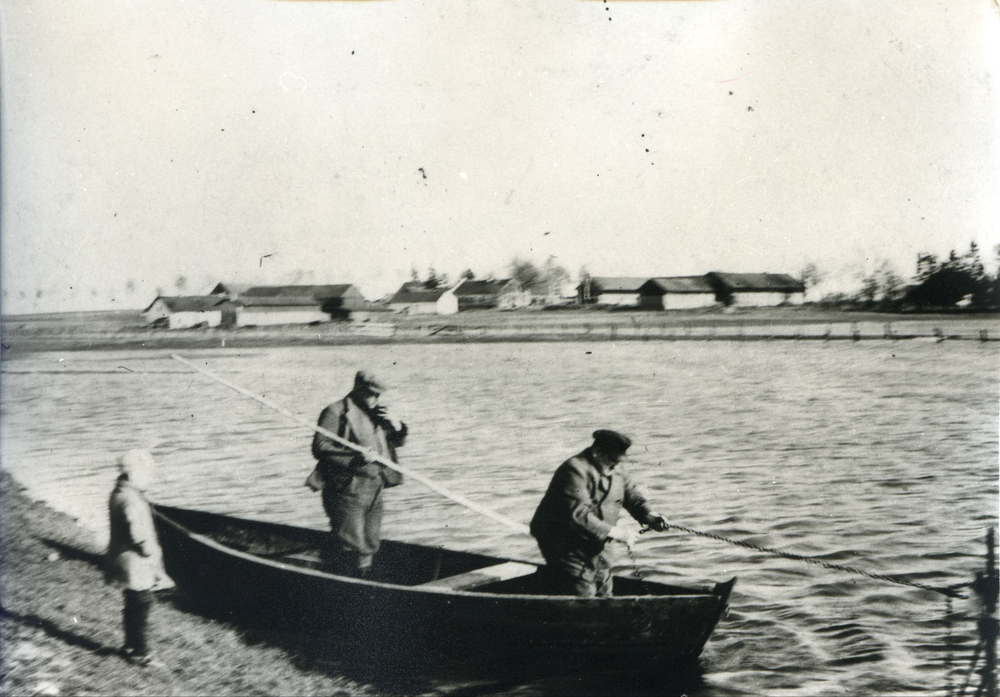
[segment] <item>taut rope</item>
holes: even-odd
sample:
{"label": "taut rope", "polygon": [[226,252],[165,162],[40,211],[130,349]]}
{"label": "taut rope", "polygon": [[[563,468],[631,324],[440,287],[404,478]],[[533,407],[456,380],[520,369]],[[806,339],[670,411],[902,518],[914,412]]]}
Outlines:
{"label": "taut rope", "polygon": [[[667,527],[692,534],[767,553],[790,559],[818,565],[829,569],[862,575],[874,579],[917,588],[942,594],[949,597],[960,598],[968,597],[959,593],[956,589],[971,585],[968,583],[955,585],[947,587],[936,587],[905,580],[894,576],[874,573],[852,567],[827,562],[811,557],[786,552],[720,536],[715,534],[697,530],[674,524],[668,523]],[[652,528],[643,528],[640,534],[652,531]]]}

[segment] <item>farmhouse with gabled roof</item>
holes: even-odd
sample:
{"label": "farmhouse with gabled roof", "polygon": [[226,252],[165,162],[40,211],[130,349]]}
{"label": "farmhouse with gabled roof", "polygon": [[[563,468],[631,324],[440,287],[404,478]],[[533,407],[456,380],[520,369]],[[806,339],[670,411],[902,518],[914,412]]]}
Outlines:
{"label": "farmhouse with gabled roof", "polygon": [[200,326],[216,327],[225,324],[232,326],[236,320],[236,309],[228,298],[215,296],[159,296],[140,314],[144,321],[156,325],[164,325],[170,329],[182,329]]}
{"label": "farmhouse with gabled roof", "polygon": [[403,284],[389,301],[388,306],[392,311],[410,314],[453,314],[459,312],[458,300],[452,288],[442,288],[430,289],[420,288],[419,284],[409,282]]}
{"label": "farmhouse with gabled roof", "polygon": [[717,300],[727,306],[759,306],[800,305],[804,302],[805,285],[788,274],[758,273],[736,273],[710,272],[705,276],[715,288]]}
{"label": "farmhouse with gabled roof", "polygon": [[684,276],[682,277],[663,277],[651,278],[640,287],[640,304],[643,308],[668,310],[679,309],[692,309],[712,306],[717,302],[715,288],[706,276]]}

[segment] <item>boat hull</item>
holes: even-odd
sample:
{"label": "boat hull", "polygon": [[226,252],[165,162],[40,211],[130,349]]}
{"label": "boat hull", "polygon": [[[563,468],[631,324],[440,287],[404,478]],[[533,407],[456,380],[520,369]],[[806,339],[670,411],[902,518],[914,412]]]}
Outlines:
{"label": "boat hull", "polygon": [[[615,577],[615,597],[605,599],[547,595],[536,565],[499,558],[386,540],[368,580],[350,578],[324,572],[321,553],[330,536],[324,532],[157,506],[154,514],[167,570],[182,591],[214,615],[238,622],[293,629],[310,635],[331,634],[367,644],[375,654],[419,647],[431,650],[504,652],[628,661],[631,665],[670,666],[695,662],[725,610],[732,581],[709,588],[681,588],[624,577]],[[462,586],[449,580],[480,576],[479,585]]]}

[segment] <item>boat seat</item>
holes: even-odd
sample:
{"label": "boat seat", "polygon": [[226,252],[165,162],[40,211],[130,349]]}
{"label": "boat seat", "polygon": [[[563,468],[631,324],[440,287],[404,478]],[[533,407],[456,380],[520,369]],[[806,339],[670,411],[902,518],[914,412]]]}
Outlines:
{"label": "boat seat", "polygon": [[439,579],[415,586],[417,588],[435,588],[455,590],[467,590],[492,583],[520,577],[533,573],[538,569],[537,565],[510,561],[500,564],[483,568],[460,574]]}

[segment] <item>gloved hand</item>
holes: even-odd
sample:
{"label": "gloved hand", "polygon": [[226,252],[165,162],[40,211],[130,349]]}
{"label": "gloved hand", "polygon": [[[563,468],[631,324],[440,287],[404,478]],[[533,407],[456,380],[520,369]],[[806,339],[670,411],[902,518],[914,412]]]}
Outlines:
{"label": "gloved hand", "polygon": [[647,519],[647,526],[652,529],[658,532],[665,532],[669,526],[668,522],[660,513],[650,513]]}
{"label": "gloved hand", "polygon": [[630,547],[634,545],[638,538],[638,531],[633,528],[628,527],[618,521],[609,531],[607,537],[608,540],[617,541],[621,542]]}

